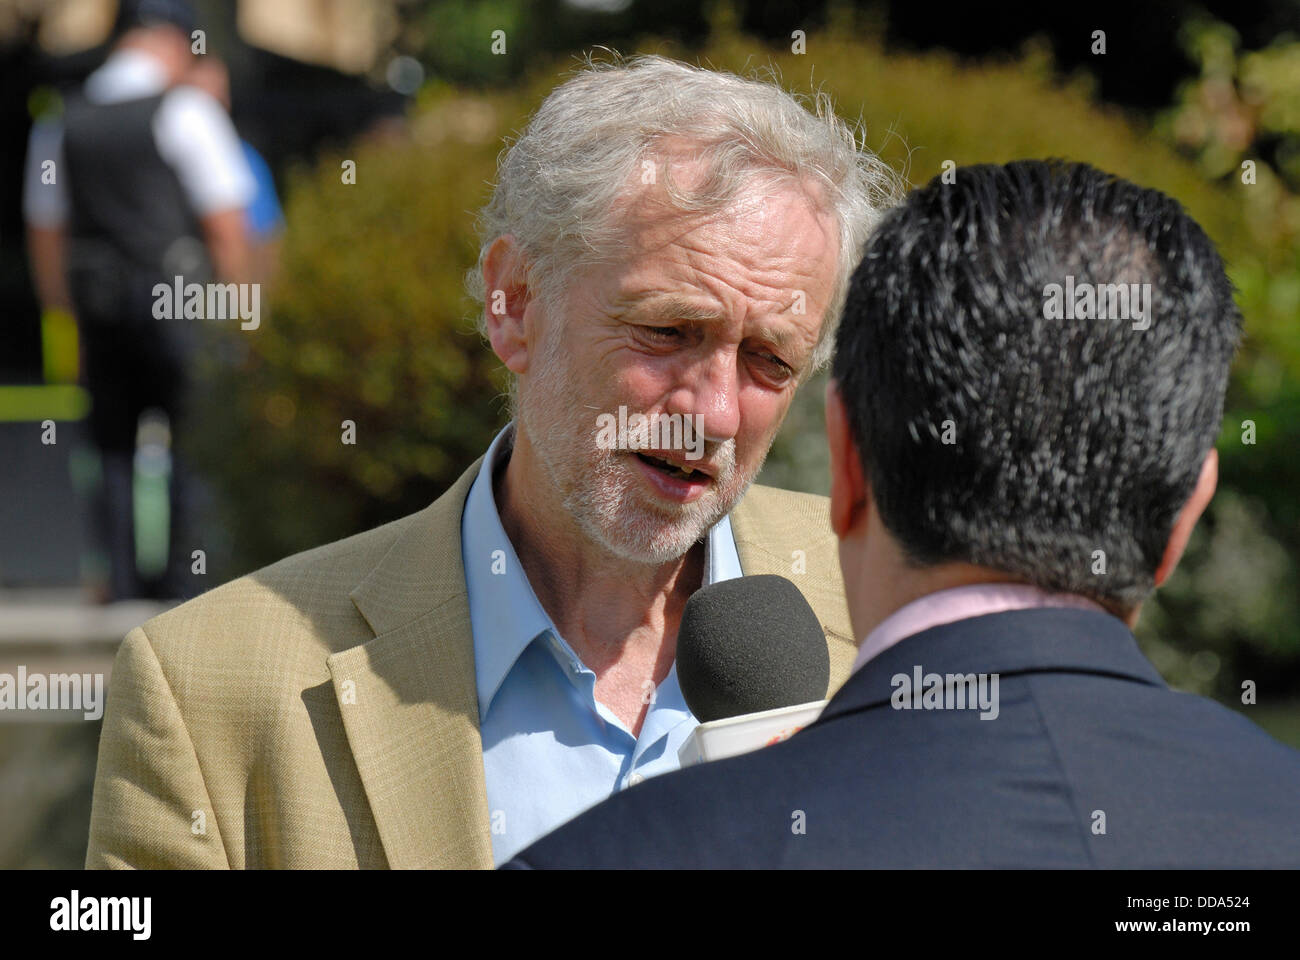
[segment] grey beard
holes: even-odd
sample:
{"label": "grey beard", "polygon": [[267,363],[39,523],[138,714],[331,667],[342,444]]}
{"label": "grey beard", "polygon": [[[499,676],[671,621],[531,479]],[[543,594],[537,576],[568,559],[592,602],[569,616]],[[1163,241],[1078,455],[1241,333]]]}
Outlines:
{"label": "grey beard", "polygon": [[[674,518],[656,510],[624,506],[635,497],[636,478],[620,467],[618,457],[630,455],[583,446],[569,455],[575,438],[572,428],[573,396],[567,370],[558,350],[549,345],[543,349],[538,373],[518,406],[518,419],[527,434],[551,484],[561,495],[561,504],[589,540],[624,561],[657,566],[680,558],[738,503],[761,468],[762,461],[729,502],[712,495],[710,507],[699,502],[684,505]],[[734,441],[729,441],[730,448],[713,490],[720,490],[734,482]],[[577,474],[568,474],[564,468],[577,462],[584,466]]]}

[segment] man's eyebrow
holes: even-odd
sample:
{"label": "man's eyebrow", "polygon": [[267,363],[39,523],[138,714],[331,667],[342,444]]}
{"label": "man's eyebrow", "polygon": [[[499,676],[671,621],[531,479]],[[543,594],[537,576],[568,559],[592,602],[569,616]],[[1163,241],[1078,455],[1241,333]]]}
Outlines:
{"label": "man's eyebrow", "polygon": [[623,316],[640,320],[674,320],[694,322],[707,322],[725,320],[725,316],[717,308],[696,303],[675,295],[661,295],[648,298],[630,300]]}

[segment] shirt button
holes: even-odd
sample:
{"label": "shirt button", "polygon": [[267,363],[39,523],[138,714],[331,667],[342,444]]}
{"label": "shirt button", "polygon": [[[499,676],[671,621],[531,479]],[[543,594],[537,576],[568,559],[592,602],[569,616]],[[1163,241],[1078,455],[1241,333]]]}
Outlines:
{"label": "shirt button", "polygon": [[627,787],[635,786],[643,782],[645,778],[638,773],[634,772],[627,777]]}

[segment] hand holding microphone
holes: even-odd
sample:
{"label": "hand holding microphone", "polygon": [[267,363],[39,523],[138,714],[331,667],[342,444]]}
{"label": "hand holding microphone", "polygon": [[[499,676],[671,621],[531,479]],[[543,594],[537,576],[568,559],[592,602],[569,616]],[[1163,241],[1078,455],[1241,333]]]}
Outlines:
{"label": "hand holding microphone", "polygon": [[687,602],[677,637],[677,675],[686,704],[702,723],[679,749],[679,759],[683,766],[745,753],[784,739],[816,719],[824,706],[830,675],[828,645],[819,620],[794,583],[777,575],[754,575],[724,581],[699,589]]}

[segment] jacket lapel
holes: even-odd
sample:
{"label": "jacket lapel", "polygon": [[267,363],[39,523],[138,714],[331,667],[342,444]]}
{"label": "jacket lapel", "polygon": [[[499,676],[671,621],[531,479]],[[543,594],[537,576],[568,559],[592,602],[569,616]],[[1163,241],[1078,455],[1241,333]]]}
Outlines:
{"label": "jacket lapel", "polygon": [[491,868],[493,864],[478,717],[473,642],[461,555],[460,523],[464,503],[482,458],[435,502],[412,517],[381,562],[350,595],[356,607],[377,635],[371,641],[330,656],[327,660],[347,735],[389,865],[394,868]]}

